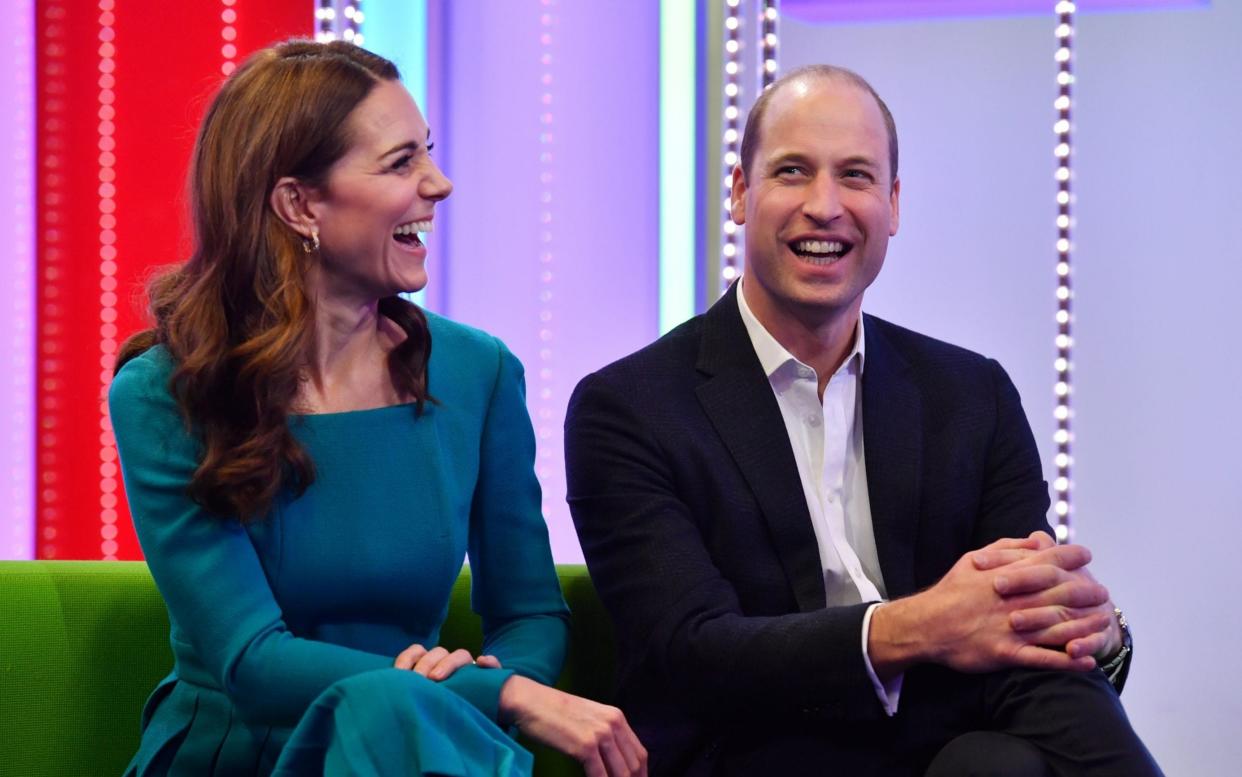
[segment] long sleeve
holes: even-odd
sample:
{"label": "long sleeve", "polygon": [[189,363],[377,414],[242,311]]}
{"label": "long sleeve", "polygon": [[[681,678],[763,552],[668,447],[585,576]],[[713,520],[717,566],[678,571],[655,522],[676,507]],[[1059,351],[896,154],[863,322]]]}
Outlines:
{"label": "long sleeve", "polygon": [[495,720],[500,687],[515,672],[545,684],[554,683],[563,665],[568,637],[568,612],[560,591],[542,514],[540,489],[533,470],[535,441],[526,407],[522,364],[497,340],[496,376],[483,426],[479,472],[471,507],[468,551],[471,563],[473,609],[482,617],[484,636],[482,653],[495,655],[505,668],[501,671],[464,667],[444,682]]}

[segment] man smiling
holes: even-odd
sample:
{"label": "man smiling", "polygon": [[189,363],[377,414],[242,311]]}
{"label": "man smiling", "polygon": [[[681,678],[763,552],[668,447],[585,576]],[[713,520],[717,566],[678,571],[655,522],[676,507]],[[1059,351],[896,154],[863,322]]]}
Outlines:
{"label": "man smiling", "polygon": [[864,79],[845,69],[817,66],[790,73],[762,95],[748,117],[740,165],[733,171],[732,218],[745,226],[745,276],[711,309],[644,349],[584,379],[571,400],[566,426],[569,501],[592,577],[618,628],[620,702],[650,753],[652,775],[1160,774],[1128,723],[1117,696],[1132,650],[1123,617],[1088,571],[1090,553],[1080,546],[1055,546],[1046,532],[1048,499],[1036,448],[1015,389],[997,362],[860,313],[864,292],[878,274],[900,220],[896,130],[888,109]]}

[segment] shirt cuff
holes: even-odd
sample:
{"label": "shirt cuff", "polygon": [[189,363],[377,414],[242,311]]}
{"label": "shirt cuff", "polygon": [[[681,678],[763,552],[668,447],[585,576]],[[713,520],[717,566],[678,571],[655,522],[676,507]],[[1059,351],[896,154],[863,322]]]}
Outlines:
{"label": "shirt cuff", "polygon": [[884,602],[877,602],[867,608],[862,624],[861,648],[867,673],[886,714],[891,717],[897,714],[904,673],[900,673],[885,682],[881,681],[875,672],[868,653],[870,623],[874,612]]}

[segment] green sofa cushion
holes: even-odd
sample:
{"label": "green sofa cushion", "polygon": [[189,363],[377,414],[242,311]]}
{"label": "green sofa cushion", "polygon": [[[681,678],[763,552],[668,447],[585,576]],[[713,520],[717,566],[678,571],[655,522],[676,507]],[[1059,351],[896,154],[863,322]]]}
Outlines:
{"label": "green sofa cushion", "polygon": [[[0,561],[0,772],[27,777],[121,773],[137,746],[141,706],[155,685],[171,668],[167,616],[161,599],[143,562],[53,561]],[[573,614],[571,649],[558,687],[594,699],[608,701],[615,658],[610,624],[599,603],[583,565],[558,565],[562,589]],[[466,568],[455,585],[440,642],[449,648],[464,647],[477,653],[482,630],[469,605],[469,572]],[[581,775],[578,765],[560,754],[535,746],[536,776]]]}

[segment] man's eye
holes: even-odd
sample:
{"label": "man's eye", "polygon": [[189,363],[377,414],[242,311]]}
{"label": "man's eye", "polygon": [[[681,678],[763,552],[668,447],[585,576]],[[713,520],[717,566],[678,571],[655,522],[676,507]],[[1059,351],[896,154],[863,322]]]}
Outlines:
{"label": "man's eye", "polygon": [[777,169],[777,175],[782,176],[795,176],[803,174],[805,171],[803,167],[796,165],[786,165]]}
{"label": "man's eye", "polygon": [[848,178],[859,179],[867,181],[872,180],[872,176],[868,171],[859,169],[852,169],[846,171],[844,175]]}

